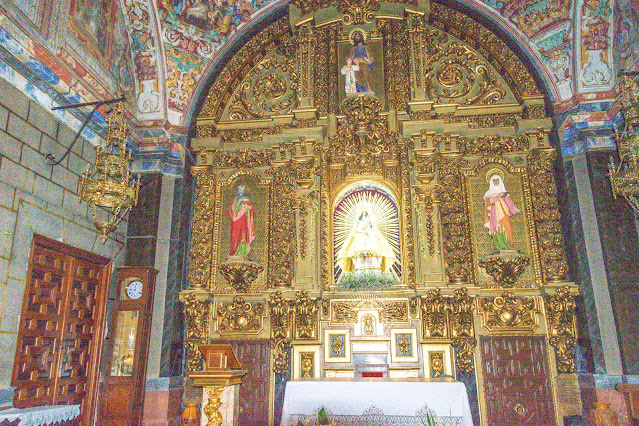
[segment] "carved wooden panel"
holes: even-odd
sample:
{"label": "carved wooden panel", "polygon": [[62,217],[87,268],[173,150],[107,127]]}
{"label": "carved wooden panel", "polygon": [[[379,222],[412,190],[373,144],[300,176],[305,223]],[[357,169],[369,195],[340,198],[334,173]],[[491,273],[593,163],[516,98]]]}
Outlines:
{"label": "carved wooden panel", "polygon": [[269,364],[270,366],[268,341],[264,340],[256,340],[250,341],[232,341],[230,342],[234,350],[243,369],[248,371],[247,375],[243,378],[239,394],[239,424],[242,426],[256,426],[268,424],[269,410]]}
{"label": "carved wooden panel", "polygon": [[540,336],[496,336],[494,337],[481,337],[482,364],[484,377],[484,385],[488,425],[508,425],[513,426],[556,425],[549,369],[547,359],[547,350],[544,338]]}
{"label": "carved wooden panel", "polygon": [[75,249],[39,236],[35,236],[28,273],[15,358],[12,385],[17,387],[14,405],[22,408],[42,405],[81,404],[81,416],[77,423],[88,421],[94,400],[94,386],[97,381],[97,365],[103,337],[101,331],[104,313],[105,293],[109,272],[104,266],[108,259]]}

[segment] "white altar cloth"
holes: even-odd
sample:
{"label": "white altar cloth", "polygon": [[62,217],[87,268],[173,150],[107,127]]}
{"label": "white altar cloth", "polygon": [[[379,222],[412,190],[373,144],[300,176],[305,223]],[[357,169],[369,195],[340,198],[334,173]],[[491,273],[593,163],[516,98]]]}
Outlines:
{"label": "white altar cloth", "polygon": [[309,380],[289,381],[286,386],[281,423],[282,426],[296,426],[300,420],[304,425],[316,424],[318,411],[324,406],[330,420],[338,424],[396,425],[424,424],[423,420],[428,412],[439,424],[448,425],[474,426],[466,389],[464,383],[453,381],[429,381],[404,379],[398,380],[363,379],[355,380],[319,380]]}
{"label": "white altar cloth", "polygon": [[54,406],[41,406],[23,409],[13,408],[0,411],[0,421],[8,420],[11,421],[20,420],[19,426],[42,426],[72,420],[80,415],[80,405],[58,405]]}

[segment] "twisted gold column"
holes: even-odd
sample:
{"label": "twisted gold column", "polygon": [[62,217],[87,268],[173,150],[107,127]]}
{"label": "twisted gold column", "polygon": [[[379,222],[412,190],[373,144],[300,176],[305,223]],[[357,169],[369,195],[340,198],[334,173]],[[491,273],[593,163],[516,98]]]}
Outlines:
{"label": "twisted gold column", "polygon": [[204,412],[207,417],[208,421],[207,426],[221,426],[223,419],[222,415],[218,410],[222,404],[221,401],[221,396],[224,389],[223,387],[214,387],[208,386],[204,388],[209,400],[204,408]]}

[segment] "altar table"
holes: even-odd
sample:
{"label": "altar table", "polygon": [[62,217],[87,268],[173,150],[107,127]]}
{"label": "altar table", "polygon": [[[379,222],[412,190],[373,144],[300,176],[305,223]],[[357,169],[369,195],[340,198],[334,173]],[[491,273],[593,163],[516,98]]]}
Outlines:
{"label": "altar table", "polygon": [[80,415],[80,405],[57,405],[55,406],[41,406],[23,409],[13,408],[0,411],[0,425],[39,426],[54,425],[60,425],[73,424],[74,419]]}
{"label": "altar table", "polygon": [[453,381],[425,381],[421,379],[382,380],[378,379],[334,379],[326,380],[307,380],[289,381],[286,386],[282,415],[281,426],[296,426],[299,420],[303,425],[316,425],[319,411],[323,408],[331,423],[341,425],[425,425],[428,414],[440,425],[474,426],[467,393],[464,383]]}

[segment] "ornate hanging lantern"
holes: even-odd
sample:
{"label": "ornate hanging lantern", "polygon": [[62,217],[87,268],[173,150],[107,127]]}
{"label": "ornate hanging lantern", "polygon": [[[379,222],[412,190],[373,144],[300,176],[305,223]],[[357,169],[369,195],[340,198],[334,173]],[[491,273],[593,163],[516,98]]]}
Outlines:
{"label": "ornate hanging lantern", "polygon": [[620,159],[620,163],[616,165],[612,157],[609,166],[609,174],[614,197],[623,196],[631,205],[635,212],[639,213],[639,100],[637,78],[639,71],[625,72],[620,75],[620,85],[622,113],[624,117],[624,129],[616,134],[617,147]]}
{"label": "ornate hanging lantern", "polygon": [[[99,230],[102,243],[106,242],[107,236],[116,229],[121,220],[125,217],[131,207],[137,204],[140,180],[132,177],[130,170],[132,160],[130,151],[126,148],[126,140],[128,132],[125,121],[123,105],[120,101],[115,107],[108,119],[108,132],[105,146],[97,146],[95,165],[83,173],[79,186],[79,198],[89,203],[95,226]],[[98,207],[107,211],[107,221],[99,220]]]}

